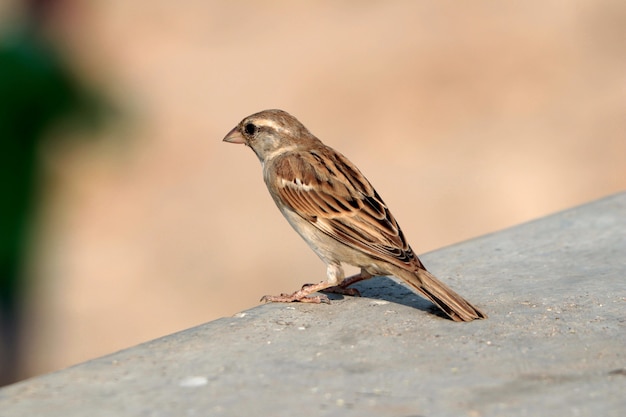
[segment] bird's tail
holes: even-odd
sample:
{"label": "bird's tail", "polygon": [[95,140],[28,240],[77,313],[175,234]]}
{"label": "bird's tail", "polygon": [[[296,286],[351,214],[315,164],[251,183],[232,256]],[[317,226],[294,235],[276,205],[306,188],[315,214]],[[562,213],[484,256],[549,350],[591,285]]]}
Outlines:
{"label": "bird's tail", "polygon": [[425,269],[419,269],[414,272],[403,270],[400,277],[409,283],[414,289],[434,303],[454,321],[471,321],[477,319],[486,319],[487,315],[455,292]]}

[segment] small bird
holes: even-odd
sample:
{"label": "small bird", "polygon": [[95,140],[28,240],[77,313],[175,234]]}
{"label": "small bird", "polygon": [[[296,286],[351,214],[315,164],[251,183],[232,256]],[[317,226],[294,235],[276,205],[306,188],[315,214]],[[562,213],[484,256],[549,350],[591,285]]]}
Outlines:
{"label": "small bird", "polygon": [[[294,293],[262,297],[261,302],[286,302],[329,303],[327,295],[311,295],[319,291],[356,295],[360,294],[349,285],[379,275],[393,275],[405,281],[416,291],[430,300],[454,321],[468,321],[487,318],[486,314],[445,285],[427,270],[408,244],[396,220],[374,188],[356,166],[340,153],[325,145],[294,117],[285,111],[273,109],[261,111],[245,118],[227,134],[223,141],[248,146],[253,150],[262,164],[264,181],[274,201],[285,218],[327,266],[327,279],[317,284],[306,284]],[[341,263],[360,267],[360,273],[346,278]]]}

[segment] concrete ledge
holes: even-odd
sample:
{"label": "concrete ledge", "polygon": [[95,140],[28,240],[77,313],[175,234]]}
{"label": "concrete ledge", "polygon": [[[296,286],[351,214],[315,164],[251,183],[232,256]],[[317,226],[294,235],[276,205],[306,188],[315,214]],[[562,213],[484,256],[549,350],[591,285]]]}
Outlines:
{"label": "concrete ledge", "polygon": [[431,313],[430,304],[388,278],[375,278],[359,286],[364,298],[338,298],[330,305],[265,305],[51,374],[20,382],[0,390],[0,416],[291,416],[298,415],[333,416],[623,416],[626,412],[626,194],[620,194],[522,225],[433,252],[421,258],[432,271],[489,314],[490,319],[467,324],[451,322]]}

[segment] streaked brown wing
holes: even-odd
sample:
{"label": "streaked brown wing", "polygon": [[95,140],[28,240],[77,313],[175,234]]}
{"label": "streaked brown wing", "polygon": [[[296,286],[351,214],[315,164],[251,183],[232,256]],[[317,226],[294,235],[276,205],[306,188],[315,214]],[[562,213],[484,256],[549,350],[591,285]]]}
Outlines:
{"label": "streaked brown wing", "polygon": [[[307,152],[291,153],[278,157],[274,163],[273,182],[281,198],[292,210],[329,236],[352,248],[363,252],[375,258],[389,262],[403,268],[413,269],[422,265],[409,246],[395,219],[369,182],[351,162],[342,155],[329,148],[325,148],[321,151],[315,150]],[[322,151],[326,157],[322,157]]]}

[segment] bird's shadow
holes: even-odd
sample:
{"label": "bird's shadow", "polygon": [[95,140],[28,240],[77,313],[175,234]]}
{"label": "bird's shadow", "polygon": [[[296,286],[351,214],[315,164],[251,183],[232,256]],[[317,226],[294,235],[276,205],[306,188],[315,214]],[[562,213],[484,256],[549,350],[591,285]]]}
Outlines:
{"label": "bird's shadow", "polygon": [[[362,298],[366,298],[387,301],[403,305],[427,312],[446,319],[448,317],[436,307],[433,303],[412,291],[412,290],[389,277],[383,276],[376,276],[369,279],[351,285],[350,288],[356,288],[360,293]],[[330,293],[326,295],[332,300],[337,300],[344,299],[344,295]]]}

